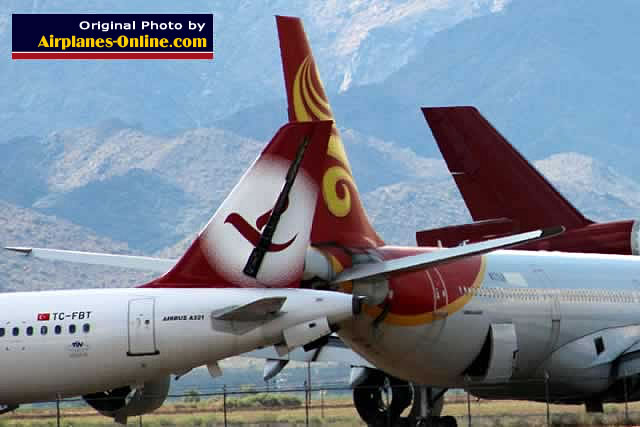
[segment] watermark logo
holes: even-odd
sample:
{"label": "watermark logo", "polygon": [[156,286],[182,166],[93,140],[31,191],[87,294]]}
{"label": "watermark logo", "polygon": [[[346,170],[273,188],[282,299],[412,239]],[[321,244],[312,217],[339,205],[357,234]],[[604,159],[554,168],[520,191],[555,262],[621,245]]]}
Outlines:
{"label": "watermark logo", "polygon": [[16,60],[23,59],[202,59],[211,60],[214,56],[213,33],[213,14],[208,14],[12,14],[12,58]]}

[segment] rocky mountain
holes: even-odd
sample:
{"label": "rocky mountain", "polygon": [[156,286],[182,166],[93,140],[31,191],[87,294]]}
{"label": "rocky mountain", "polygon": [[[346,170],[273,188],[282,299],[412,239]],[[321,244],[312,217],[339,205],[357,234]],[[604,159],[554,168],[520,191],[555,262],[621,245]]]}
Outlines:
{"label": "rocky mountain", "polygon": [[428,40],[424,48],[400,69],[381,82],[352,88],[334,99],[335,112],[342,125],[385,140],[398,142],[428,156],[437,152],[418,107],[446,105],[474,105],[529,158],[540,158],[562,152],[581,152],[615,166],[621,173],[639,179],[640,173],[635,162],[639,138],[637,122],[640,112],[636,94],[640,91],[640,58],[631,54],[640,35],[640,10],[633,0],[624,0],[609,4],[576,1],[560,2],[549,0],[535,1],[515,0],[500,12],[471,19],[438,33]]}
{"label": "rocky mountain", "polygon": [[640,182],[626,177],[614,168],[606,165],[601,161],[579,153],[560,153],[536,162],[536,167],[589,218],[598,221],[610,221],[625,218],[639,218],[640,210]]}
{"label": "rocky mountain", "polygon": [[[174,137],[162,137],[146,134],[137,129],[105,126],[94,128],[69,129],[52,133],[44,138],[19,138],[0,145],[0,153],[4,151],[9,154],[0,158],[0,175],[5,174],[8,181],[16,184],[0,188],[1,199],[50,215],[55,215],[91,229],[96,233],[127,242],[133,248],[152,252],[173,244],[203,224],[259,151],[261,144],[217,129],[199,129],[182,133]],[[15,179],[16,170],[26,175],[27,186]]]}
{"label": "rocky mountain", "polygon": [[[453,180],[448,176],[435,174],[429,178],[422,177],[382,186],[365,194],[363,198],[369,214],[375,226],[389,243],[415,245],[415,232],[420,230],[470,222],[471,218],[461,198]],[[568,200],[589,218],[596,221],[608,221],[640,218],[640,182],[626,177],[614,169],[595,159],[580,153],[560,153],[533,163]]]}
{"label": "rocky mountain", "polygon": [[[630,0],[610,5],[583,2],[459,0],[343,2],[310,2],[274,0],[230,4],[197,0],[192,10],[216,14],[216,59],[211,63],[166,61],[50,62],[0,62],[0,90],[7,95],[0,105],[0,117],[6,125],[0,145],[0,245],[30,245],[179,257],[268,139],[286,119],[273,13],[303,15],[321,72],[327,84],[358,186],[374,225],[389,243],[414,244],[416,230],[468,222],[469,216],[418,109],[420,105],[474,104],[530,159],[541,159],[535,165],[586,215],[597,221],[640,217],[640,172],[635,167],[638,70],[633,41],[637,39],[638,12]],[[75,266],[25,259],[4,252],[0,257],[0,288],[5,290],[130,285],[149,279],[149,275],[79,265]],[[78,11],[70,0],[45,0],[28,4],[11,0],[9,9],[19,12],[49,12]],[[123,11],[122,3],[85,1],[86,11]],[[10,15],[0,15],[0,45],[9,48]],[[141,6],[139,11],[173,12],[175,5],[164,1]]]}
{"label": "rocky mountain", "polygon": [[[438,153],[419,106],[474,105],[527,157],[537,159],[564,152],[579,152],[615,165],[619,172],[640,180],[640,172],[635,161],[639,138],[637,120],[640,115],[640,106],[635,100],[640,88],[640,58],[631,54],[640,35],[638,23],[640,11],[633,0],[623,0],[610,5],[593,2],[543,0],[539,1],[513,0],[498,12],[468,19],[435,34],[400,68],[381,81],[353,86],[339,94],[329,93],[337,122],[343,126],[382,140],[395,142],[425,156],[436,157]],[[268,135],[269,127],[285,118],[282,101],[275,101],[238,112],[219,121],[217,125],[260,140]]]}
{"label": "rocky mountain", "polygon": [[0,13],[0,46],[6,53],[11,50],[11,13],[214,13],[215,60],[211,61],[13,61],[6,59],[0,62],[0,91],[6,96],[0,108],[4,137],[39,135],[84,124],[93,126],[100,121],[115,118],[151,131],[165,133],[183,129],[211,126],[214,120],[222,118],[240,109],[284,97],[276,29],[273,15],[277,14],[299,16],[303,18],[328,86],[333,92],[369,82],[379,81],[406,63],[433,33],[474,16],[490,13],[501,8],[502,0],[412,0],[330,1],[272,0],[228,2],[213,0],[193,0],[188,6],[167,0],[132,5],[115,0],[90,0],[79,4],[71,0],[6,0]]}

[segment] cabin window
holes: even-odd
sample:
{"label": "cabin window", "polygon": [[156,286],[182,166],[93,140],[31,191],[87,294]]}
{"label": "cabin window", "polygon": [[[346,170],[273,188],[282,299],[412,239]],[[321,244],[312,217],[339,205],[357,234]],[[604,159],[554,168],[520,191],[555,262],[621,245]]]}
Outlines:
{"label": "cabin window", "polygon": [[74,324],[70,324],[68,328],[68,330],[70,334],[74,334],[76,331],[76,325]]}
{"label": "cabin window", "polygon": [[0,328],[0,337],[6,336],[5,335],[5,328]]}
{"label": "cabin window", "polygon": [[598,337],[594,339],[594,343],[597,354],[600,355],[605,349],[604,342],[602,337]]}
{"label": "cabin window", "polygon": [[62,331],[62,327],[60,325],[56,325],[54,329],[55,334],[59,335]]}
{"label": "cabin window", "polygon": [[34,328],[31,326],[30,326],[26,328],[26,332],[27,336],[32,336],[34,332]]}
{"label": "cabin window", "polygon": [[85,333],[89,333],[90,331],[90,325],[87,323],[86,322],[83,326],[83,332]]}
{"label": "cabin window", "polygon": [[12,335],[14,336],[18,336],[19,334],[19,329],[18,327],[14,327],[12,330]]}
{"label": "cabin window", "polygon": [[46,335],[48,333],[48,329],[47,326],[41,326],[40,330],[40,334],[42,335]]}

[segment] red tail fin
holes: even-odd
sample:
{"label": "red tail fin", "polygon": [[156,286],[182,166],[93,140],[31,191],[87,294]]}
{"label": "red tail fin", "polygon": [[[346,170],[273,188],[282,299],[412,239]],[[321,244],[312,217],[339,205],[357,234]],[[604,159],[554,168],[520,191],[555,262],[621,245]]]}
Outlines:
{"label": "red tail fin", "polygon": [[[375,247],[383,244],[382,240],[373,229],[362,206],[358,191],[353,178],[345,150],[335,123],[332,129],[322,181],[322,195],[316,210],[311,240],[313,244],[332,243],[349,247]],[[302,24],[299,18],[276,16],[288,102],[289,121],[294,122],[303,122],[321,120],[333,120],[333,115]]]}
{"label": "red tail fin", "polygon": [[[317,202],[332,122],[321,122],[288,124],[281,128],[229,195],[177,264],[162,277],[144,286],[152,287],[297,287],[302,277],[305,255],[310,242],[312,220]],[[276,201],[283,188],[291,164],[299,160],[299,148],[305,139],[309,140],[288,198],[288,203],[280,218],[272,242],[268,245],[265,256],[256,278],[244,274],[243,270],[253,249],[257,247],[261,233],[269,220]]]}
{"label": "red tail fin", "polygon": [[508,142],[474,107],[441,107],[437,108],[423,108],[422,110],[441,152],[471,214],[474,221],[504,218],[511,219],[516,226],[514,232],[522,232],[536,229],[562,225],[568,229],[585,226],[592,223],[573,206],[517,151]]}

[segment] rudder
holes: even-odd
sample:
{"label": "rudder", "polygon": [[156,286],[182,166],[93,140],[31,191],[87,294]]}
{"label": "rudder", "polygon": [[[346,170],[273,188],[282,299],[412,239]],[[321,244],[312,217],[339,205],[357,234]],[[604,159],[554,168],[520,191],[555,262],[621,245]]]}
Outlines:
{"label": "rudder", "polygon": [[[368,248],[380,246],[383,242],[371,225],[362,205],[341,138],[334,121],[329,142],[322,180],[322,190],[314,219],[311,240],[314,245],[331,244],[353,248]],[[294,17],[276,16],[288,105],[289,121],[294,122],[304,122],[322,120],[333,120],[333,114],[315,63],[301,20]]]}

